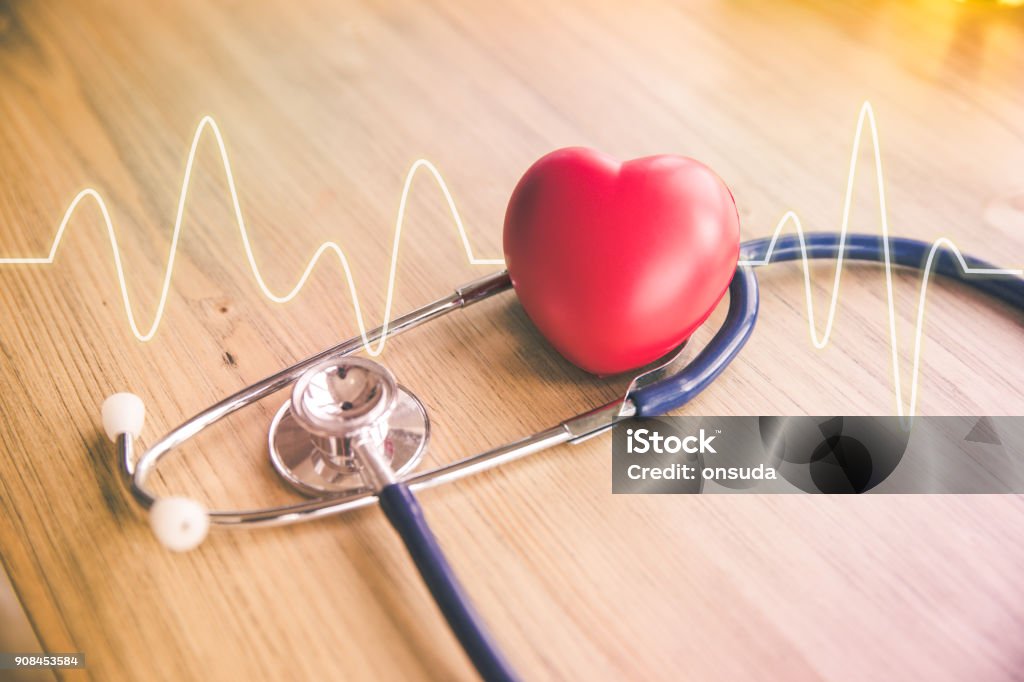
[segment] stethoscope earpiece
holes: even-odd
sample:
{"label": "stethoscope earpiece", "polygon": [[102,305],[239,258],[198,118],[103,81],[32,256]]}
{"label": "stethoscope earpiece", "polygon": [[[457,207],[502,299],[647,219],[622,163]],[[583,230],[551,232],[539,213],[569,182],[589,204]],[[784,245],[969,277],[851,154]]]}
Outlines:
{"label": "stethoscope earpiece", "polygon": [[[188,551],[200,545],[207,535],[210,524],[208,512],[200,502],[188,497],[173,496],[156,499],[149,509],[150,526],[158,541],[170,550],[178,552]],[[141,398],[133,393],[121,392],[109,396],[103,403],[101,409],[103,427],[108,437],[115,442],[122,438],[129,442],[140,435],[144,423],[145,407]]]}
{"label": "stethoscope earpiece", "polygon": [[178,496],[158,498],[149,510],[150,526],[158,541],[168,549],[177,552],[185,552],[196,548],[204,541],[209,531],[210,521],[206,507],[193,498]]}
{"label": "stethoscope earpiece", "polygon": [[140,434],[144,423],[145,413],[145,407],[141,398],[133,393],[121,392],[110,395],[103,403],[101,409],[103,427],[108,437],[115,442],[120,434],[129,434],[134,438]]}

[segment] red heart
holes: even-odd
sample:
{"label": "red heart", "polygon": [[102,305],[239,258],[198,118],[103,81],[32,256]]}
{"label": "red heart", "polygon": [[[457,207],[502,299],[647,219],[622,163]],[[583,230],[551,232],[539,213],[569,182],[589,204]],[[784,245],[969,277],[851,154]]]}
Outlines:
{"label": "red heart", "polygon": [[734,199],[724,182],[709,167],[689,158],[666,155],[641,158],[622,163],[595,150],[568,147],[542,157],[528,169],[512,193],[506,214],[503,238],[506,264],[519,299],[534,324],[563,356],[586,371],[605,376],[633,369],[654,361],[686,340],[709,315],[724,294],[736,269],[739,249],[739,222]]}

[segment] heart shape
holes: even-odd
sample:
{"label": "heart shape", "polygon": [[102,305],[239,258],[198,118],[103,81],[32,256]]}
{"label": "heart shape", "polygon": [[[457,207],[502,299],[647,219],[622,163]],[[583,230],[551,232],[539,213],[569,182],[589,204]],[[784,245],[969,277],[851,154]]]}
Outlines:
{"label": "heart shape", "polygon": [[539,330],[565,358],[590,373],[608,375],[634,369],[658,359],[686,340],[713,310],[726,291],[736,269],[739,250],[739,221],[734,200],[726,184],[708,167],[693,159],[668,155],[651,156],[622,163],[602,153],[584,148],[566,148],[550,153],[533,164],[517,184],[507,207],[503,237],[506,265],[523,308]]}

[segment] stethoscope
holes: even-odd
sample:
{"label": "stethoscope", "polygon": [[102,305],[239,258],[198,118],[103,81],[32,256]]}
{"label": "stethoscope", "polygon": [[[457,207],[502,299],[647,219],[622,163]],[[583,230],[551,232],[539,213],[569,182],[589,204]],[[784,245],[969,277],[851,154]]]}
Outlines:
{"label": "stethoscope", "polygon": [[[149,513],[154,534],[167,548],[183,552],[201,544],[211,524],[227,527],[274,526],[321,518],[378,503],[402,540],[456,637],[484,680],[516,679],[453,573],[414,496],[416,490],[456,480],[562,444],[581,442],[633,417],[654,417],[682,407],[714,381],[742,349],[753,331],[758,312],[758,284],[752,266],[738,267],[730,284],[728,310],[723,323],[708,344],[682,368],[680,349],[633,377],[624,397],[511,443],[424,472],[415,472],[429,441],[429,416],[420,400],[379,363],[352,355],[367,343],[398,334],[512,288],[507,272],[499,272],[458,288],[454,292],[360,336],[313,355],[214,404],[165,435],[136,460],[132,446],[143,427],[144,407],[140,397],[126,392],[110,396],[102,406],[103,427],[116,445],[123,479],[134,497]],[[272,418],[267,439],[272,467],[287,483],[312,499],[297,504],[247,511],[208,511],[196,501],[181,497],[156,498],[147,488],[147,480],[165,455],[219,420],[290,385],[291,395]],[[963,284],[1024,311],[1024,279],[1016,277],[986,278],[966,275],[965,269],[993,269],[989,264],[945,250],[932,253],[932,245],[911,239],[822,233],[753,240],[741,244],[740,261],[760,261],[772,249],[772,263],[816,257],[881,262],[930,271]]]}

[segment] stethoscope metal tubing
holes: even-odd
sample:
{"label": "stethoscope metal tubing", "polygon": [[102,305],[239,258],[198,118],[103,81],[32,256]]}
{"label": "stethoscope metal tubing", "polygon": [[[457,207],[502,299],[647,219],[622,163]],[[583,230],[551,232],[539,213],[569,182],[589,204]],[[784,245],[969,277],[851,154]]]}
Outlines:
{"label": "stethoscope metal tubing", "polygon": [[[123,436],[118,438],[117,447],[122,475],[135,498],[147,509],[155,502],[155,496],[146,489],[146,480],[163,456],[217,421],[286,387],[293,382],[308,368],[327,358],[351,355],[365,343],[360,335],[303,360],[239,391],[204,410],[170,432],[154,444],[135,463],[132,439]],[[577,442],[609,428],[619,421],[630,417],[635,413],[630,400],[615,401],[522,439],[409,477],[405,481],[414,491],[459,479],[560,444]],[[336,497],[325,497],[285,506],[251,511],[210,511],[211,524],[233,526],[271,526],[286,525],[352,510],[375,503],[378,499],[372,491]],[[480,279],[459,288],[452,294],[395,319],[389,326],[388,336],[400,334],[424,323],[509,289],[512,284],[504,271]],[[384,333],[383,325],[367,332],[366,341],[379,340]]]}
{"label": "stethoscope metal tubing", "polygon": [[[511,443],[411,476],[403,481],[413,490],[417,491],[470,476],[560,444],[579,442],[609,428],[619,421],[629,418],[634,413],[628,402],[615,401],[598,409]],[[259,527],[282,526],[350,511],[376,503],[378,495],[369,490],[340,497],[319,498],[306,502],[255,511],[240,511],[236,512],[210,511],[210,520],[214,525]],[[154,497],[135,481],[129,468],[133,457],[132,439],[123,435],[118,438],[117,447],[123,475],[136,498],[147,508],[153,503]],[[583,425],[589,425],[593,430],[585,432]]]}
{"label": "stethoscope metal tubing", "polygon": [[[363,337],[357,336],[305,359],[241,390],[204,410],[170,432],[150,448],[140,459],[134,469],[133,478],[140,488],[150,470],[165,453],[177,447],[209,426],[239,409],[255,402],[290,385],[308,368],[330,357],[351,355],[363,345]],[[475,301],[482,300],[479,296],[469,298],[460,290],[452,294],[395,319],[388,330],[389,336],[397,335]],[[490,296],[511,286],[506,272],[502,272],[480,281]],[[380,339],[384,332],[383,325],[367,332],[366,341],[372,342]],[[494,286],[494,280],[504,280],[504,286]]]}

